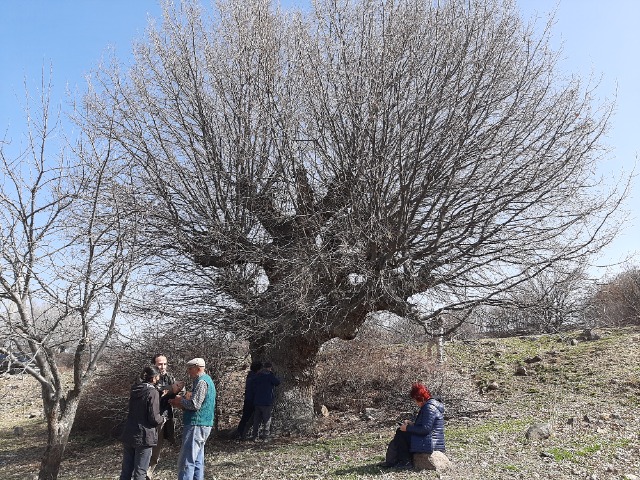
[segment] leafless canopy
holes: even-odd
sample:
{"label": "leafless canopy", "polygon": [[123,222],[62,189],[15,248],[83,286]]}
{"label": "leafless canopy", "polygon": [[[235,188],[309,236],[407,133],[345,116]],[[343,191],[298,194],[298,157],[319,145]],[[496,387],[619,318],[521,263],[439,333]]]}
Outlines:
{"label": "leafless canopy", "polygon": [[235,331],[317,338],[352,338],[368,313],[384,310],[407,316],[416,303],[428,298],[441,308],[458,308],[492,299],[558,261],[575,261],[601,249],[613,233],[608,222],[624,193],[600,184],[593,172],[605,152],[600,141],[612,109],[594,104],[589,85],[559,75],[558,54],[549,47],[549,28],[536,35],[534,25],[523,23],[513,2],[492,0],[419,1],[318,0],[310,13],[278,11],[268,0],[227,0],[210,13],[191,2],[166,7],[162,25],[149,27],[148,38],[135,46],[135,63],[126,72],[114,66],[99,71],[85,100],[89,114],[82,120],[84,127],[114,141],[114,156],[129,166],[139,188],[136,194],[148,202],[147,244],[171,264],[171,277],[155,276],[187,297],[197,291],[200,303],[219,307],[214,313]]}

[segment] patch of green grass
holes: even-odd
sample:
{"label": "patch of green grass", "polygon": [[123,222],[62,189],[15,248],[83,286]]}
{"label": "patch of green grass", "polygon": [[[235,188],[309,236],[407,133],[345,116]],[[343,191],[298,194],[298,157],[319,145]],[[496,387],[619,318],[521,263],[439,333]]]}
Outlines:
{"label": "patch of green grass", "polygon": [[340,455],[336,452],[340,452],[372,448],[379,449],[383,452],[386,445],[393,437],[393,431],[390,431],[388,438],[381,438],[376,434],[365,434],[357,436],[343,436],[314,441],[294,443],[279,446],[274,450],[279,453],[292,454],[296,455],[323,452],[329,457],[339,459]]}
{"label": "patch of green grass", "polygon": [[552,455],[555,461],[557,462],[565,460],[573,460],[575,456],[574,451],[560,447],[552,447],[546,450],[548,454]]}
{"label": "patch of green grass", "polygon": [[492,435],[502,435],[523,432],[526,428],[533,420],[531,417],[524,419],[509,419],[503,420],[493,419],[489,419],[479,424],[471,426],[459,425],[455,425],[449,426],[446,433],[448,441],[452,443],[462,443],[470,441],[477,442],[483,440]]}
{"label": "patch of green grass", "polygon": [[374,476],[379,475],[384,475],[385,473],[379,466],[373,465],[352,465],[346,464],[337,469],[332,473],[342,479],[353,479],[355,480],[360,478],[364,475]]}
{"label": "patch of green grass", "polygon": [[550,453],[556,462],[567,460],[574,462],[579,462],[581,457],[588,457],[602,450],[602,445],[595,443],[596,444],[587,445],[581,448],[574,449],[559,447],[553,447],[548,449],[547,452]]}
{"label": "patch of green grass", "polygon": [[520,471],[520,468],[514,465],[503,465],[499,467],[502,469],[502,470],[515,472]]}

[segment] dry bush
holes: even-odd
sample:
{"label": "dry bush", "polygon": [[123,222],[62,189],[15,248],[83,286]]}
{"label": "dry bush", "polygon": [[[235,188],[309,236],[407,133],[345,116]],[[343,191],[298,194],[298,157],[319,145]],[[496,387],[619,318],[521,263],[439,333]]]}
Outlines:
{"label": "dry bush", "polygon": [[56,353],[55,358],[56,364],[61,371],[65,372],[72,371],[74,366],[74,353],[65,351],[65,352]]}
{"label": "dry bush", "polygon": [[[390,412],[389,420],[395,422],[396,417],[416,409],[408,394],[411,384],[419,380],[427,385],[433,395],[444,399],[449,417],[474,409],[472,404],[478,397],[472,382],[449,369],[446,365],[439,365],[428,354],[426,344],[398,343],[398,336],[374,324],[367,324],[357,339],[350,341],[333,340],[324,345],[318,358],[317,376],[314,401],[317,407],[324,404],[332,411],[351,413],[362,412],[367,406]],[[190,384],[185,371],[185,362],[196,356],[204,358],[217,389],[216,416],[216,428],[219,434],[232,430],[238,422],[242,407],[245,377],[249,366],[248,346],[242,342],[228,340],[223,335],[203,334],[189,338],[187,333],[173,331],[171,335],[146,334],[141,341],[112,348],[110,354],[106,356],[95,379],[82,399],[74,428],[117,438],[126,415],[130,386],[156,353],[165,353],[169,362],[169,369],[178,379]],[[181,417],[178,413],[177,426],[179,431]]]}
{"label": "dry bush", "polygon": [[[207,371],[214,381],[217,390],[216,413],[216,429],[229,429],[237,419],[242,406],[242,396],[244,389],[244,374],[242,370],[247,366],[246,357],[247,346],[241,342],[236,342],[219,335],[208,335],[201,332],[196,336],[175,335],[175,331],[170,335],[159,335],[154,333],[144,336],[140,341],[112,348],[110,354],[106,356],[94,380],[87,390],[80,404],[74,429],[90,431],[103,436],[119,436],[122,426],[127,414],[130,387],[140,374],[145,366],[150,364],[154,355],[158,353],[166,354],[169,364],[168,371],[174,375],[178,381],[184,381],[189,390],[191,382],[186,373],[185,363],[193,357],[203,357],[207,365]],[[181,414],[177,414],[177,427],[180,427]]]}
{"label": "dry bush", "polygon": [[[434,357],[429,357],[426,345],[398,343],[394,344],[386,343],[387,335],[381,330],[369,327],[357,339],[350,341],[333,340],[324,346],[319,356],[315,394],[315,402],[317,406],[324,405],[332,411],[349,411],[362,412],[366,407],[376,408],[399,414],[414,410],[415,405],[408,395],[412,382],[422,382],[429,388],[433,396],[441,398],[445,402],[448,417],[475,410],[475,402],[480,400],[472,381],[449,369],[446,364],[437,364]],[[390,417],[394,422],[396,417]]]}
{"label": "dry bush", "polygon": [[610,280],[599,286],[592,296],[591,301],[591,310],[590,314],[591,326],[606,327],[619,327],[640,324],[640,267],[629,265],[620,273]]}

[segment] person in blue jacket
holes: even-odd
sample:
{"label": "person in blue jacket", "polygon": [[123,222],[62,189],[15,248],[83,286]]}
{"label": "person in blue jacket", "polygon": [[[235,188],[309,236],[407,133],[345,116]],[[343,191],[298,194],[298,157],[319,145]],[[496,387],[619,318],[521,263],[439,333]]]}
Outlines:
{"label": "person in blue jacket", "polygon": [[[272,372],[272,366],[271,362],[265,362],[260,370],[249,382],[247,395],[252,401],[254,408],[253,430],[250,438],[255,441],[259,438],[265,441],[269,441],[271,418],[275,396],[274,393],[274,387],[278,386],[281,382],[279,378]],[[262,431],[259,430],[262,426]]]}
{"label": "person in blue jacket", "polygon": [[442,402],[432,397],[428,389],[422,383],[414,383],[411,388],[410,395],[420,409],[416,418],[413,422],[405,421],[398,429],[392,442],[395,455],[387,460],[386,466],[400,468],[412,468],[412,453],[425,453],[430,454],[436,451],[445,452],[444,426],[444,406]]}
{"label": "person in blue jacket", "polygon": [[241,440],[246,438],[247,430],[251,428],[254,413],[254,409],[253,399],[250,398],[250,384],[253,379],[262,368],[262,361],[253,361],[250,366],[250,370],[247,375],[245,382],[244,400],[243,404],[242,415],[234,436],[236,438]]}

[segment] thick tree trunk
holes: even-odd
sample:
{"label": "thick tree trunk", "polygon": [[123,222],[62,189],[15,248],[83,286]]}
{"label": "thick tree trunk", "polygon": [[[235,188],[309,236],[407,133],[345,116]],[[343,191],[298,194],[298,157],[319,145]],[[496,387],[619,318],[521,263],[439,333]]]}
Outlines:
{"label": "thick tree trunk", "polygon": [[56,480],[58,476],[65,449],[77,410],[78,402],[75,400],[68,403],[61,401],[51,402],[47,405],[45,400],[45,413],[47,417],[48,435],[48,441],[47,446],[42,458],[38,479],[41,480]]}
{"label": "thick tree trunk", "polygon": [[301,432],[308,431],[312,425],[315,417],[313,398],[313,389],[317,354],[323,342],[317,339],[298,336],[294,337],[283,336],[275,339],[266,346],[258,347],[252,347],[252,356],[253,360],[272,361],[274,373],[283,381],[276,389],[276,402],[274,406],[273,421],[273,429],[283,432]]}

